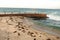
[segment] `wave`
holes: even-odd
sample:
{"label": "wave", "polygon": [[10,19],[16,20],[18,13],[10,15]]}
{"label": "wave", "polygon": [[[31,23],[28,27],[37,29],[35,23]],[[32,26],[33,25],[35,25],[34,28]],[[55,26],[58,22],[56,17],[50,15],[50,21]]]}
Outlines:
{"label": "wave", "polygon": [[47,15],[49,18],[50,19],[58,21],[60,21],[60,17],[58,13],[52,13]]}

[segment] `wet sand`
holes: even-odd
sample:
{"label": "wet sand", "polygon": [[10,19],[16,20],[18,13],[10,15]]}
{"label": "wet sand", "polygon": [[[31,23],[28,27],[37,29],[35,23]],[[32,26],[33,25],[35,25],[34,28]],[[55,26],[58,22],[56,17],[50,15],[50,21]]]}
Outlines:
{"label": "wet sand", "polygon": [[60,37],[59,37],[55,35],[49,34],[43,31],[39,31],[31,27],[34,27],[34,24],[27,19],[26,17],[18,16],[7,16],[5,17],[0,17],[0,40],[60,40]]}
{"label": "wet sand", "polygon": [[[33,20],[32,18],[28,18],[29,21],[34,23],[33,26],[31,26],[32,28],[36,29],[36,30],[43,31],[53,35],[52,34],[60,37],[60,30],[59,29],[57,29],[41,24],[39,25],[39,24],[37,24],[37,22],[35,22],[35,20]],[[34,27],[33,26],[34,26]]]}

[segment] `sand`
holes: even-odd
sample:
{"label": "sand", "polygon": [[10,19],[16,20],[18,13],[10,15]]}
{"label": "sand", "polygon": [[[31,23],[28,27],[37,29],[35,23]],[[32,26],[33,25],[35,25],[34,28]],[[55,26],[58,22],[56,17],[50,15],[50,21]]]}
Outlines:
{"label": "sand", "polygon": [[18,16],[7,16],[5,17],[0,17],[0,40],[60,40],[60,37],[59,37],[55,35],[49,34],[45,32],[36,30],[36,29],[30,27],[33,26],[34,27],[32,22],[29,21],[26,17]]}

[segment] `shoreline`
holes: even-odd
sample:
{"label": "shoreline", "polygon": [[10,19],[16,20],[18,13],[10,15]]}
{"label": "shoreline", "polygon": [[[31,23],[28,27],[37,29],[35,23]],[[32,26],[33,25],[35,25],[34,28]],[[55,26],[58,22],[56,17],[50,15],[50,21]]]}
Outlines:
{"label": "shoreline", "polygon": [[[59,30],[52,28],[51,28],[48,26],[44,26],[36,24],[36,22],[33,22],[32,18],[30,21],[34,23],[35,24],[34,27],[31,27],[39,31],[43,31],[48,33],[49,34],[55,35],[60,37],[60,33]],[[30,19],[29,17],[28,20]]]}

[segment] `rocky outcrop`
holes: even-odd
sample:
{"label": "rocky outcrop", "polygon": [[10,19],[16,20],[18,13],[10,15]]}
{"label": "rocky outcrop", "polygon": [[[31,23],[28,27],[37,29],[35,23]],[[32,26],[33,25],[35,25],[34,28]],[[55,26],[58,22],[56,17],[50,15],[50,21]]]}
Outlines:
{"label": "rocky outcrop", "polygon": [[47,18],[47,14],[35,14],[29,13],[27,14],[0,14],[0,16],[22,16],[27,17],[38,18]]}
{"label": "rocky outcrop", "polygon": [[23,14],[23,16],[35,18],[47,18],[47,14]]}

